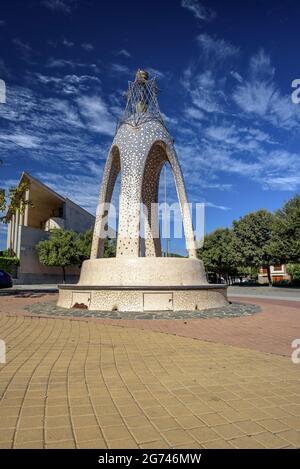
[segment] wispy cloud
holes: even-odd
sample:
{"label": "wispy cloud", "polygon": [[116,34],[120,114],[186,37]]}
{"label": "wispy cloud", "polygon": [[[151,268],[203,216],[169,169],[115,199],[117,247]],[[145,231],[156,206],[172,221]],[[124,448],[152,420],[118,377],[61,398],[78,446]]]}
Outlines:
{"label": "wispy cloud", "polygon": [[206,189],[216,189],[222,191],[231,191],[233,188],[233,184],[229,183],[222,183],[216,182],[205,181],[201,182],[202,187]]}
{"label": "wispy cloud", "polygon": [[231,72],[230,70],[230,74],[238,83],[242,83],[243,81],[243,79],[241,75],[236,71],[232,70]]}
{"label": "wispy cloud", "polygon": [[13,39],[12,38],[12,43],[19,49],[25,58],[28,58],[32,52],[32,47],[26,42],[22,40],[18,37],[17,37]]}
{"label": "wispy cloud", "polygon": [[223,211],[227,211],[231,210],[231,208],[226,206],[220,205],[214,204],[216,203],[208,202],[204,202],[204,205],[207,207],[218,209]]}
{"label": "wispy cloud", "polygon": [[9,135],[0,134],[0,141],[5,144],[6,142],[7,144],[6,146],[10,147],[11,145],[9,144],[16,144],[14,145],[27,149],[31,149],[36,148],[40,145],[40,140],[36,136],[24,134],[7,134]]}
{"label": "wispy cloud", "polygon": [[233,45],[227,41],[213,37],[205,33],[203,33],[197,36],[197,41],[201,51],[204,58],[209,64],[210,67],[221,64],[229,58],[237,56],[239,52],[239,48]]}
{"label": "wispy cloud", "polygon": [[[59,78],[40,75],[33,75],[31,79],[31,88],[9,86],[7,98],[11,106],[0,106],[1,133],[0,144],[0,158],[5,159],[9,151],[10,164],[19,164],[20,158],[25,158],[47,167],[60,168],[62,174],[69,172],[79,173],[92,162],[96,160],[99,162],[109,145],[108,137],[113,135],[116,121],[110,104],[101,95],[101,85],[97,77],[79,76],[71,75],[66,77],[65,83],[62,87]],[[45,86],[49,95],[50,86],[54,86],[50,97],[44,97],[41,86]],[[95,95],[95,82],[99,95]],[[76,90],[77,86],[81,91]]]}
{"label": "wispy cloud", "polygon": [[189,10],[193,13],[194,17],[198,19],[198,20],[207,21],[207,22],[212,20],[216,17],[216,13],[212,10],[204,6],[200,1],[196,0],[182,0],[181,2],[181,6]]}
{"label": "wispy cloud", "polygon": [[94,46],[90,43],[82,43],[81,46],[85,51],[90,52],[94,50]]}
{"label": "wispy cloud", "polygon": [[108,108],[100,96],[86,96],[78,98],[77,102],[79,106],[80,113],[84,118],[89,129],[95,132],[106,135],[113,136],[115,131],[115,123],[111,114],[109,113]]}
{"label": "wispy cloud", "polygon": [[48,42],[46,43],[52,47],[56,48],[60,46],[61,45],[68,48],[71,48],[75,46],[75,43],[72,41],[68,39],[64,38],[60,39],[54,40],[51,39],[47,41]]}
{"label": "wispy cloud", "polygon": [[287,128],[285,129],[299,128],[300,122],[300,111],[299,106],[294,105],[291,100],[289,95],[282,95],[274,80],[275,70],[271,63],[271,58],[263,51],[261,50],[251,58],[249,68],[249,78],[237,86],[233,92],[233,99],[238,106],[246,113],[254,115],[268,121],[277,127]]}
{"label": "wispy cloud", "polygon": [[197,73],[192,67],[190,67],[184,71],[184,76],[182,83],[186,91],[190,97],[193,105],[206,113],[221,112],[223,107],[224,95],[218,84],[217,79],[209,69],[201,73]]}
{"label": "wispy cloud", "polygon": [[74,46],[75,45],[74,42],[68,40],[64,38],[62,41],[62,45],[64,45],[66,47],[70,48]]}
{"label": "wispy cloud", "polygon": [[0,18],[0,27],[7,25],[6,24],[5,20],[1,20]]}
{"label": "wispy cloud", "polygon": [[9,69],[6,65],[3,59],[0,58],[0,76],[3,78],[12,76],[11,75],[11,73]]}
{"label": "wispy cloud", "polygon": [[264,184],[263,189],[268,189],[284,191],[298,191],[300,186],[300,176],[295,174],[293,175],[286,175],[288,176],[283,175],[273,176],[272,175],[264,177]]}
{"label": "wispy cloud", "polygon": [[53,89],[60,93],[68,95],[74,94],[78,94],[90,89],[92,83],[98,86],[102,85],[101,84],[101,80],[96,76],[90,75],[79,75],[75,74],[60,76],[50,76],[38,73],[35,75],[38,81],[42,84],[53,87]]}
{"label": "wispy cloud", "polygon": [[117,50],[116,54],[119,55],[126,57],[131,57],[131,55],[129,51],[125,49],[122,49],[118,51]]}
{"label": "wispy cloud", "polygon": [[250,71],[252,79],[257,80],[263,80],[267,81],[273,79],[275,73],[275,69],[272,65],[270,56],[266,54],[264,50],[260,49],[257,54],[251,57],[250,62]]}
{"label": "wispy cloud", "polygon": [[196,120],[201,120],[205,118],[205,116],[203,112],[195,107],[191,106],[184,108],[184,114],[187,118],[188,119]]}
{"label": "wispy cloud", "polygon": [[84,63],[76,61],[68,60],[61,58],[56,58],[50,57],[47,61],[45,65],[46,68],[70,68],[74,69],[79,68],[83,68],[93,70],[94,73],[96,73],[100,74],[100,71],[96,63]]}
{"label": "wispy cloud", "polygon": [[43,0],[42,3],[45,7],[54,12],[61,12],[66,14],[70,14],[77,4],[77,0]]}
{"label": "wispy cloud", "polygon": [[111,64],[111,71],[117,73],[119,73],[124,74],[122,73],[128,74],[129,72],[129,68],[126,66],[118,63],[115,63]]}
{"label": "wispy cloud", "polygon": [[160,79],[164,79],[166,77],[166,73],[159,70],[155,68],[151,67],[148,67],[146,68],[148,72],[151,77],[156,77]]}

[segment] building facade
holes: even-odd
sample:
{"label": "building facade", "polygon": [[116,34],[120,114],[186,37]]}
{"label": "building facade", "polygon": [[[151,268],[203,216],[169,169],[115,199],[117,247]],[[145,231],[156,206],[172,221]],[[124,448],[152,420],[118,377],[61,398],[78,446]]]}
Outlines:
{"label": "building facade", "polygon": [[[290,276],[287,272],[287,266],[284,264],[278,264],[280,265],[276,265],[270,266],[270,273],[272,281],[272,284],[279,284],[283,281],[287,281],[287,282],[291,281],[291,277]],[[268,279],[268,275],[267,268],[266,268],[261,267],[259,271],[258,276],[258,282],[261,284],[267,284],[269,283]]]}
{"label": "building facade", "polygon": [[[29,174],[24,172],[21,177],[19,185],[26,182],[29,188],[25,191],[24,200],[31,201],[32,205],[25,205],[23,214],[18,210],[15,214],[8,212],[7,217],[8,223],[7,248],[11,253],[20,259],[20,265],[18,269],[18,278],[16,283],[56,283],[61,282],[61,269],[56,267],[49,267],[42,265],[39,261],[36,246],[40,241],[48,238],[49,234],[52,229],[59,229],[72,230],[79,233],[94,227],[95,217],[84,209],[67,198],[60,195],[33,177]],[[71,266],[66,269],[68,282],[73,282],[77,281],[80,271],[79,267],[75,266]]]}

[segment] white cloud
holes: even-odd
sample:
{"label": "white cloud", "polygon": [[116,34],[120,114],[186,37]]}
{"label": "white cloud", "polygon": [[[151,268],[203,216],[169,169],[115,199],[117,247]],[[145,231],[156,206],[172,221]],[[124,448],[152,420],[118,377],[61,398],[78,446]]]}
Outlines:
{"label": "white cloud", "polygon": [[24,55],[24,56],[28,56],[32,51],[32,50],[31,46],[27,43],[21,40],[21,39],[17,37],[13,39],[12,42]]}
{"label": "white cloud", "polygon": [[272,67],[270,58],[263,51],[259,51],[256,55],[251,58],[249,70],[249,79],[236,87],[233,92],[233,99],[238,106],[246,113],[258,116],[272,123],[275,126],[290,129],[300,126],[300,107],[293,104],[289,95],[282,95],[275,83],[273,79],[275,71],[274,67]]}
{"label": "white cloud", "polygon": [[78,113],[78,111],[77,106],[76,106],[72,103],[58,99],[52,99],[51,101],[51,105],[53,109],[54,110],[61,115],[65,123],[73,127],[83,128],[85,127]]}
{"label": "white cloud", "polygon": [[231,122],[225,122],[221,125],[211,125],[205,128],[204,131],[205,136],[216,142],[222,142],[224,146],[224,144],[234,146],[235,149],[245,150],[258,149],[258,144],[262,143],[275,144],[274,140],[265,132],[264,132],[259,129],[248,127],[244,127],[235,124]]}
{"label": "white cloud", "polygon": [[89,52],[93,50],[94,50],[94,46],[92,44],[88,43],[82,43],[81,46],[85,51]]}
{"label": "white cloud", "polygon": [[251,57],[250,64],[250,71],[253,79],[266,80],[270,80],[274,77],[275,69],[272,65],[270,56],[267,55],[263,49],[260,49],[257,54]]}
{"label": "white cloud", "polygon": [[73,62],[69,60],[61,59],[49,58],[47,62],[46,67],[52,68],[69,66],[73,68],[77,65]]}
{"label": "white cloud", "polygon": [[75,8],[77,3],[77,0],[43,0],[42,3],[44,6],[54,12],[62,12],[68,14],[72,12],[73,8]]}
{"label": "white cloud", "polygon": [[96,76],[86,75],[78,75],[74,74],[70,75],[66,75],[62,77],[48,76],[41,74],[36,74],[37,79],[43,84],[48,85],[50,84],[54,86],[54,89],[58,92],[68,95],[81,93],[90,88],[92,84],[96,84],[99,86],[101,83],[100,79]]}
{"label": "white cloud", "polygon": [[171,125],[177,125],[178,123],[178,119],[174,117],[169,116],[162,112],[161,111],[162,118],[163,116],[164,121]]}
{"label": "white cloud", "polygon": [[[226,186],[215,180],[220,174],[237,175],[259,184],[263,190],[275,190],[294,191],[300,189],[300,155],[281,148],[275,142],[271,141],[273,148],[269,149],[262,145],[261,141],[254,140],[251,134],[255,134],[257,129],[235,128],[231,129],[217,128],[212,132],[213,127],[211,125],[210,130],[211,135],[218,136],[218,139],[214,138],[205,139],[200,142],[182,143],[178,146],[180,160],[184,171],[185,177],[189,182],[189,188],[193,194],[199,193],[199,176],[201,180],[201,189],[210,188],[221,190],[226,190]],[[260,140],[264,136],[258,134]],[[270,139],[266,133],[265,138]],[[191,167],[190,161],[194,161]]]}
{"label": "white cloud", "polygon": [[194,107],[186,107],[184,111],[185,116],[189,119],[196,120],[201,120],[205,118],[205,116],[203,112],[198,109]]}
{"label": "white cloud", "polygon": [[68,40],[64,38],[62,42],[62,44],[66,47],[70,48],[74,46],[74,42]]}
{"label": "white cloud", "polygon": [[157,69],[151,67],[147,67],[147,70],[151,78],[156,77],[160,79],[161,79],[165,78],[166,74],[161,71]]}
{"label": "white cloud", "polygon": [[219,39],[211,36],[205,33],[204,33],[197,36],[197,41],[200,48],[205,59],[209,62],[211,68],[212,62],[216,65],[220,65],[222,63],[227,59],[235,56],[239,53],[239,49],[235,46],[228,42],[223,39]]}
{"label": "white cloud", "polygon": [[213,75],[212,71],[208,70],[202,73],[197,73],[190,67],[185,71],[182,83],[185,89],[188,93],[194,106],[199,109],[208,113],[218,112],[222,112],[222,102],[224,98],[223,92],[221,91],[215,78]]}
{"label": "white cloud", "polygon": [[210,21],[214,19],[216,15],[216,13],[210,9],[205,7],[204,5],[197,0],[182,0],[181,2],[181,6],[191,11],[196,18],[203,21]]}
{"label": "white cloud", "polygon": [[273,84],[268,84],[264,82],[254,81],[256,82],[246,82],[245,84],[238,86],[234,92],[233,97],[235,101],[240,107],[242,109],[247,112],[256,114],[261,117],[265,116],[271,112],[274,100],[275,98],[275,101],[279,99],[279,92],[275,89]]}
{"label": "white cloud", "polygon": [[[100,133],[106,138],[113,133],[114,124],[110,109],[104,103],[98,114],[92,112],[92,105],[88,108],[86,100],[79,108],[78,94],[68,95],[66,100],[62,90],[59,95],[59,86],[55,97],[46,98],[35,92],[34,87],[34,79],[31,83],[31,89],[10,86],[8,90],[8,99],[11,106],[0,106],[1,132],[3,138],[0,141],[0,155],[2,159],[6,158],[8,147],[11,164],[19,164],[20,157],[24,157],[44,163],[50,164],[54,167],[59,166],[62,172],[76,170],[81,171],[83,158],[87,162],[100,154],[99,137],[95,132]],[[85,93],[91,93],[90,89]],[[107,123],[111,118],[111,124]]]}
{"label": "white cloud", "polygon": [[128,74],[129,72],[129,68],[126,66],[121,64],[115,63],[114,62],[111,66],[111,70],[116,73],[122,73]]}
{"label": "white cloud", "polygon": [[275,142],[273,138],[265,132],[259,129],[255,128],[246,128],[248,129],[243,129],[245,133],[246,132],[247,132],[249,136],[249,138],[253,138],[258,141],[270,144],[274,144],[279,142]]}
{"label": "white cloud", "polygon": [[300,185],[300,176],[296,175],[292,175],[286,176],[280,175],[282,176],[268,176],[263,180],[264,185],[261,187],[264,189],[268,189],[284,191],[299,191]]}
{"label": "white cloud", "polygon": [[126,57],[131,57],[130,51],[129,53],[126,49],[122,49],[118,51],[117,54],[118,55],[120,55]]}
{"label": "white cloud", "polygon": [[89,129],[95,132],[106,135],[113,136],[115,132],[115,123],[113,118],[111,114],[108,110],[107,106],[103,100],[100,96],[84,96],[79,98],[78,98],[77,102],[79,106],[80,113],[85,120],[87,125]]}
{"label": "white cloud", "polygon": [[231,191],[233,187],[234,186],[230,183],[220,183],[216,182],[202,181],[201,184],[202,187],[206,189],[216,189],[222,191]]}
{"label": "white cloud", "polygon": [[33,149],[38,147],[40,143],[40,139],[37,137],[32,135],[22,134],[7,134],[9,135],[0,134],[0,141],[6,143],[10,146],[10,144],[13,144],[26,149]]}
{"label": "white cloud", "polygon": [[243,79],[241,75],[236,71],[230,71],[230,74],[237,82],[242,83],[243,81]]}
{"label": "white cloud", "polygon": [[205,135],[215,141],[220,141],[231,145],[237,143],[238,139],[236,131],[233,126],[228,127],[224,126],[210,126],[205,129]]}
{"label": "white cloud", "polygon": [[208,207],[218,209],[223,211],[227,211],[231,210],[231,208],[226,206],[220,205],[215,204],[211,202],[204,202],[205,206]]}
{"label": "white cloud", "polygon": [[63,59],[58,59],[51,57],[50,57],[47,62],[45,66],[47,68],[70,68],[74,69],[79,68],[85,68],[91,70],[95,73],[100,74],[100,71],[97,65],[93,63],[84,63]]}

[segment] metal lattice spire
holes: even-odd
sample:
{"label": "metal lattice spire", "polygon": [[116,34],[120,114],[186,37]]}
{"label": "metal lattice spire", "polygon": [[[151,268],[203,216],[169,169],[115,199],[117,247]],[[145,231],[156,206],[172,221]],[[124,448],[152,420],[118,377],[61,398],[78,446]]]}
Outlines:
{"label": "metal lattice spire", "polygon": [[128,84],[127,101],[125,111],[118,124],[118,127],[125,123],[134,126],[138,126],[146,122],[156,120],[165,125],[160,111],[157,96],[158,89],[157,87],[155,78],[148,80],[148,74],[146,71],[138,70],[136,74],[135,81]]}

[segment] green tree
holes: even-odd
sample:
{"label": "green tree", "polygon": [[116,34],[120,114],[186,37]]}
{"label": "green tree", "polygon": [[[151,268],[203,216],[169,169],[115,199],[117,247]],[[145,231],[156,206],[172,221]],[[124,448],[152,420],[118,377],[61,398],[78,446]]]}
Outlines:
{"label": "green tree", "polygon": [[237,221],[233,221],[233,230],[235,237],[236,248],[241,260],[241,265],[258,268],[261,267],[267,268],[269,282],[271,285],[270,265],[272,261],[272,256],[269,251],[272,234],[273,223],[274,215],[266,210],[264,209],[248,214]]}
{"label": "green tree", "polygon": [[223,277],[230,283],[230,277],[237,275],[237,268],[239,261],[235,247],[235,239],[232,230],[219,228],[205,237],[204,244],[202,248],[198,250],[198,257],[203,260],[206,270],[210,274],[215,274],[218,278]]}
{"label": "green tree", "polygon": [[[93,234],[93,230],[91,229],[83,233],[79,234],[76,241],[78,264],[81,265],[83,261],[90,258],[91,249]],[[108,238],[105,240],[104,251],[104,257],[107,258],[116,256],[116,241]]]}
{"label": "green tree", "polygon": [[[24,214],[26,206],[33,206],[32,200],[25,200],[24,196],[25,192],[29,189],[30,185],[30,181],[24,181],[15,187],[11,187],[7,193],[5,190],[0,188],[0,213],[5,212],[8,208],[11,214],[15,214],[18,210],[20,214]],[[7,223],[7,214],[0,216],[0,223]]]}
{"label": "green tree", "polygon": [[108,238],[105,240],[104,251],[104,257],[107,258],[116,257],[116,241],[117,240]]}
{"label": "green tree", "polygon": [[276,211],[274,218],[272,238],[269,250],[274,262],[279,263],[300,263],[300,195],[297,195],[289,200],[281,209]]}
{"label": "green tree", "polygon": [[93,234],[93,231],[94,230],[90,229],[85,232],[78,235],[76,241],[76,245],[78,264],[80,265],[86,260],[90,258]]}
{"label": "green tree", "polygon": [[[91,229],[83,233],[78,234],[72,231],[66,231],[62,229],[56,229],[51,231],[49,239],[41,241],[37,244],[37,249],[40,261],[43,265],[61,267],[63,272],[63,282],[66,278],[65,271],[66,266],[75,265],[81,266],[84,261],[90,258],[93,233]],[[105,239],[104,257],[115,257],[116,253],[116,244],[115,240]]]}
{"label": "green tree", "polygon": [[[25,192],[30,188],[30,182],[24,181],[15,187],[11,187],[7,194],[5,189],[0,189],[0,212],[4,212],[8,208],[13,215],[18,211],[23,214],[27,205],[33,206],[32,200],[25,200],[24,197]],[[1,221],[6,221],[6,216],[1,217]]]}
{"label": "green tree", "polygon": [[0,188],[0,212],[4,212],[6,209],[6,203],[5,190]]}
{"label": "green tree", "polygon": [[295,284],[299,285],[300,283],[300,264],[288,264],[287,267],[287,272],[292,278],[292,282]]}
{"label": "green tree", "polygon": [[49,239],[41,241],[37,244],[37,249],[40,261],[43,265],[61,267],[63,274],[63,282],[65,283],[66,278],[65,267],[78,264],[77,245],[76,241],[78,235],[72,231],[66,231],[62,229],[55,229],[50,233]]}

